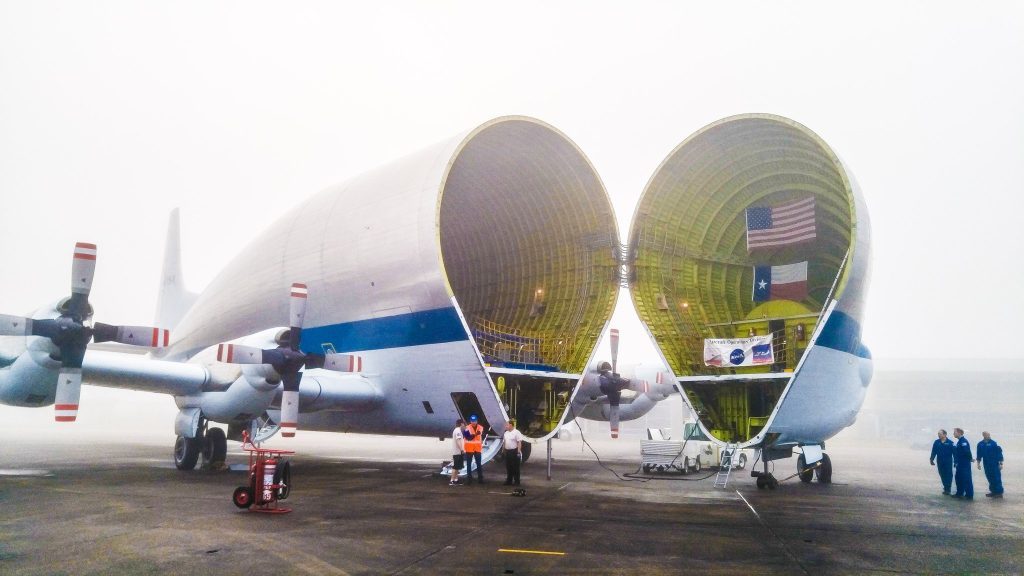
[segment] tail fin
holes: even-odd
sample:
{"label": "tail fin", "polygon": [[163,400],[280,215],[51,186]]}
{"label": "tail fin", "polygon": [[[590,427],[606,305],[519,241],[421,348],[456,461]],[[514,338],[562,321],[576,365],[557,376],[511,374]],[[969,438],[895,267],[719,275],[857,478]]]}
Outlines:
{"label": "tail fin", "polygon": [[163,328],[172,329],[178,324],[197,299],[198,294],[185,289],[181,268],[180,223],[179,209],[175,208],[170,214],[168,225],[164,255],[162,274],[159,291],[155,321],[156,325]]}

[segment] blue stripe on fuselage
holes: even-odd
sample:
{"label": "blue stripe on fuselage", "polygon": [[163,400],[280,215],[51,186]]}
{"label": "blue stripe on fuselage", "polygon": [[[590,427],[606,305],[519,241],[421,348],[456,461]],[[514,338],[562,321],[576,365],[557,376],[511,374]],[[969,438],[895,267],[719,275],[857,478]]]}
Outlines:
{"label": "blue stripe on fuselage", "polygon": [[815,344],[836,350],[849,353],[865,359],[871,359],[870,351],[860,342],[861,327],[858,322],[850,316],[834,309]]}
{"label": "blue stripe on fuselage", "polygon": [[302,350],[306,352],[324,353],[323,345],[330,343],[337,352],[352,352],[414,346],[468,340],[468,336],[455,308],[449,307],[405,314],[302,329]]}

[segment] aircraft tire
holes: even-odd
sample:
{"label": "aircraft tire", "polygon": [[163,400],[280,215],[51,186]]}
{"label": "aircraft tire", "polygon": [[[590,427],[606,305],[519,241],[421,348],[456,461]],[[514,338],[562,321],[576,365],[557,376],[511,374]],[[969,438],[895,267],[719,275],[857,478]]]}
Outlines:
{"label": "aircraft tire", "polygon": [[766,485],[765,478],[762,476],[758,476],[756,480],[756,485],[758,489],[764,489]]}
{"label": "aircraft tire", "polygon": [[174,448],[174,460],[177,469],[186,471],[194,469],[200,455],[202,446],[202,439],[198,438],[186,438],[182,436],[177,436]]}
{"label": "aircraft tire", "polygon": [[819,483],[830,484],[832,479],[832,467],[830,459],[827,454],[823,454],[821,464],[815,471]]}
{"label": "aircraft tire", "polygon": [[805,470],[806,464],[806,460],[804,454],[798,455],[797,468],[801,482],[806,483],[810,483],[814,475],[815,470]]}
{"label": "aircraft tire", "polygon": [[226,458],[226,452],[227,448],[226,441],[226,436],[224,432],[221,428],[209,428],[203,441],[203,454],[204,462],[209,463],[223,463]]}

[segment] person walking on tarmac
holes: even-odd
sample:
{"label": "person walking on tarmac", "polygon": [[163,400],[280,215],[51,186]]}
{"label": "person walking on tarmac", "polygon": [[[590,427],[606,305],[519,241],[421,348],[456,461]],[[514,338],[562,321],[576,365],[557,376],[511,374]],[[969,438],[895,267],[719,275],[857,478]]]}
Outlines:
{"label": "person walking on tarmac", "polygon": [[978,469],[981,469],[983,463],[986,477],[989,484],[989,492],[984,496],[995,498],[1003,498],[1003,488],[1001,478],[1001,472],[1003,465],[1003,456],[1002,449],[991,437],[989,432],[983,431],[983,441],[978,443],[976,452]]}
{"label": "person walking on tarmac", "polygon": [[458,419],[452,432],[453,452],[452,471],[449,486],[456,486],[459,484],[458,479],[459,473],[464,464],[465,456],[464,444],[465,440],[463,433],[464,420]]}
{"label": "person walking on tarmac", "polygon": [[520,470],[522,454],[522,443],[524,438],[521,432],[515,428],[515,421],[510,421],[506,423],[505,431],[503,435],[503,446],[507,475],[505,485],[520,486]]}
{"label": "person walking on tarmac", "polygon": [[934,466],[938,460],[938,471],[943,488],[943,494],[948,495],[951,493],[951,485],[953,477],[953,460],[955,448],[954,444],[948,437],[945,429],[939,429],[937,433],[938,438],[933,443],[930,459],[930,464]]}
{"label": "person walking on tarmac", "polygon": [[954,428],[954,436],[957,440],[955,447],[955,454],[954,458],[956,470],[955,474],[956,492],[953,497],[961,499],[973,500],[973,482],[971,466],[970,465],[973,461],[970,443],[966,438],[963,429],[959,428]]}
{"label": "person walking on tarmac", "polygon": [[473,464],[475,458],[478,481],[482,484],[484,480],[482,472],[482,447],[484,430],[483,426],[479,424],[477,416],[474,414],[469,417],[470,423],[466,428],[464,434],[465,439],[464,444],[466,455],[467,484],[472,484]]}

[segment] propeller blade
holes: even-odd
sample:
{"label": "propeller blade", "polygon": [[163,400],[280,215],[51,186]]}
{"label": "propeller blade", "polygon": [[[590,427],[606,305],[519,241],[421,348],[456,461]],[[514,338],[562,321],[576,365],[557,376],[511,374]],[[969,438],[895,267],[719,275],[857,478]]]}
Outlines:
{"label": "propeller blade", "polygon": [[610,331],[611,359],[612,370],[613,374],[617,372],[617,362],[619,346],[619,329],[612,328]]}
{"label": "propeller blade", "polygon": [[282,437],[290,438],[295,436],[297,428],[297,424],[299,404],[299,388],[301,381],[302,372],[290,372],[282,376],[284,387],[281,404],[281,420],[280,424]]}
{"label": "propeller blade", "polygon": [[60,422],[74,422],[77,417],[81,387],[82,371],[80,367],[62,367],[58,379],[55,398],[55,421]]}
{"label": "propeller blade", "polygon": [[617,439],[619,435],[619,404],[610,404],[609,419],[611,438]]}
{"label": "propeller blade", "polygon": [[94,324],[94,341],[98,343],[110,341],[115,341],[123,344],[155,348],[162,348],[168,346],[169,340],[169,331],[153,327],[135,326],[118,326],[99,323]]}
{"label": "propeller blade", "polygon": [[218,345],[217,361],[232,364],[262,364],[267,363],[264,359],[264,350],[255,347],[223,343]]}
{"label": "propeller blade", "polygon": [[69,311],[71,315],[79,318],[84,317],[88,309],[88,296],[91,290],[96,264],[97,248],[95,244],[78,242],[75,247],[72,265],[72,279],[71,288],[72,294],[69,306]]}
{"label": "propeller blade", "polygon": [[362,372],[362,357],[355,355],[334,353],[325,355],[323,369],[339,372]]}
{"label": "propeller blade", "polygon": [[290,346],[292,350],[298,351],[301,338],[301,333],[305,315],[308,292],[307,286],[302,283],[293,283],[291,287],[290,298]]}
{"label": "propeller blade", "polygon": [[0,335],[7,336],[26,336],[32,334],[33,321],[32,319],[16,316],[0,314]]}

